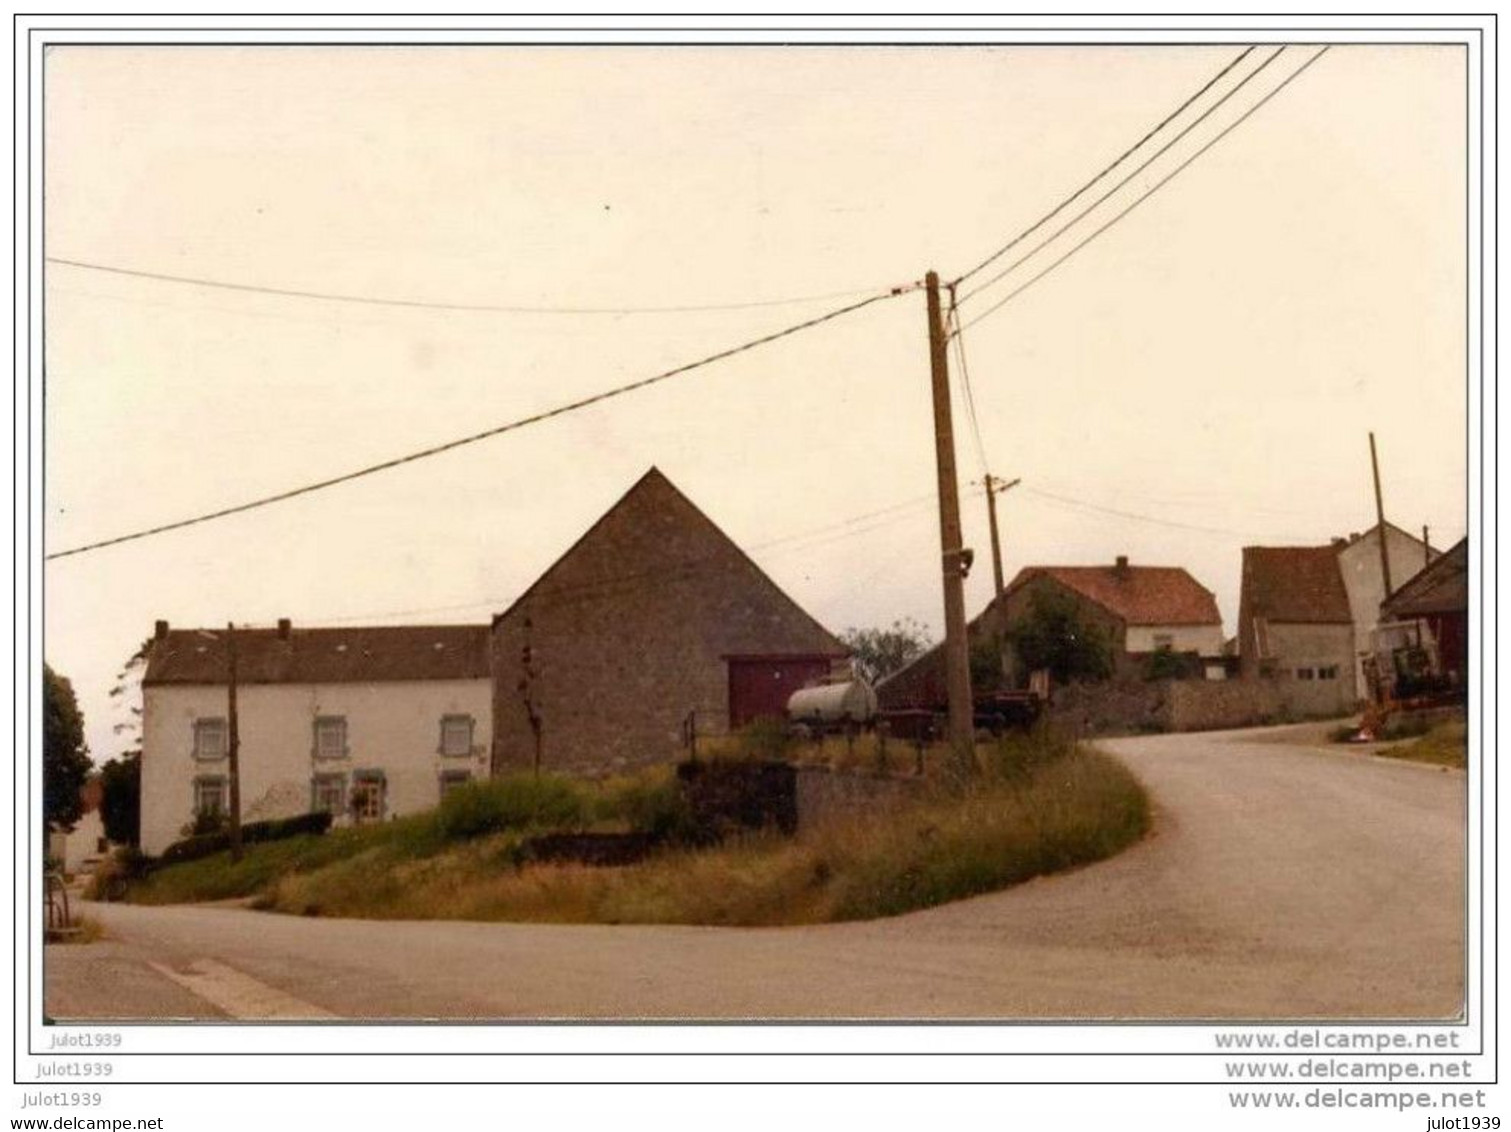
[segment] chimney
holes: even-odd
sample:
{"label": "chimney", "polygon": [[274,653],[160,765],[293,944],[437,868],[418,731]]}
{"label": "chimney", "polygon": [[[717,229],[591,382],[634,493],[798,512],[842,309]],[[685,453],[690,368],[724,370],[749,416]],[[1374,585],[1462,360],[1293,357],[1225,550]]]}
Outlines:
{"label": "chimney", "polygon": [[1115,572],[1118,577],[1125,577],[1129,571],[1129,563],[1127,555],[1118,555],[1115,559]]}
{"label": "chimney", "polygon": [[1331,540],[1331,544],[1334,549],[1339,549],[1348,546],[1348,539],[1341,536],[1334,536]]}
{"label": "chimney", "polygon": [[169,630],[169,621],[159,619],[155,623],[154,639],[160,641],[164,640],[168,634]]}
{"label": "chimney", "polygon": [[284,640],[288,640],[291,632],[291,620],[287,618],[280,618],[277,623],[277,631],[279,639]]}

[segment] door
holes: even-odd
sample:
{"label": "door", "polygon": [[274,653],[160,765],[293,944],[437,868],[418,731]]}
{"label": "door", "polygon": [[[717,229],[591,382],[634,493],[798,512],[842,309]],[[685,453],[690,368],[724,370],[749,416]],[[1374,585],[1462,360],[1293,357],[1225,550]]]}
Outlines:
{"label": "door", "polygon": [[829,657],[808,655],[729,658],[729,713],[731,729],[737,729],[759,718],[785,718],[787,702],[791,695],[808,684],[826,677],[830,668]]}

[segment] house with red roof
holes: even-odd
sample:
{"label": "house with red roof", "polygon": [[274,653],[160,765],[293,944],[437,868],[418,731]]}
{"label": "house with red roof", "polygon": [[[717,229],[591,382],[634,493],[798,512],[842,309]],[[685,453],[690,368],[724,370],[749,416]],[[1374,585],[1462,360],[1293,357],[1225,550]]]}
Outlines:
{"label": "house with red roof", "polygon": [[[1163,650],[1200,657],[1201,671],[1210,679],[1224,679],[1222,623],[1215,596],[1182,567],[1131,565],[1126,556],[1119,556],[1108,565],[1025,566],[1005,589],[967,627],[972,644],[1001,641],[1008,627],[1031,615],[1036,602],[1049,595],[1071,600],[1085,620],[1099,626],[1110,645],[1115,670],[1139,672],[1146,658]],[[876,692],[882,707],[888,709],[919,707],[945,702],[943,651],[938,646],[880,684]],[[1028,677],[1006,646],[1002,657],[1008,685],[1021,687]]]}
{"label": "house with red roof", "polygon": [[[1238,637],[1241,673],[1247,678],[1268,677],[1288,682],[1288,699],[1299,711],[1350,711],[1367,693],[1363,664],[1373,654],[1381,604],[1395,587],[1423,569],[1434,556],[1425,542],[1388,523],[1364,533],[1336,538],[1327,545],[1274,547],[1251,546],[1243,548]],[[1382,537],[1390,572],[1389,586],[1381,553]]]}

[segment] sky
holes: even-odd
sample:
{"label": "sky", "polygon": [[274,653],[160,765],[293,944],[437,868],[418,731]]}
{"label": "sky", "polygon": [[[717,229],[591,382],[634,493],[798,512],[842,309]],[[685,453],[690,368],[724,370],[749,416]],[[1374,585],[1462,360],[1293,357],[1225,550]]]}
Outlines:
{"label": "sky", "polygon": [[[935,271],[957,278],[1062,201],[1234,59],[1238,47],[99,47],[52,47],[46,60],[44,232],[48,257],[272,288],[451,304],[548,308],[519,314],[348,303],[191,285],[49,263],[45,276],[45,534],[49,553],[214,510],[479,431],[708,355]],[[1178,564],[1213,592],[1233,632],[1243,545],[1316,544],[1374,523],[1367,433],[1376,432],[1388,518],[1444,547],[1466,534],[1465,55],[1456,47],[1338,46],[1141,204],[1000,309],[989,309],[1126,207],[1308,60],[1316,49],[1292,46],[1141,175],[961,310],[980,448],[955,374],[955,422],[966,541],[979,555],[966,587],[968,614],[980,611],[992,589],[982,471],[1023,482],[998,500],[1008,578],[1026,564]],[[925,300],[913,290],[818,327],[576,413],[274,506],[46,564],[45,659],[75,683],[97,761],[122,750],[108,689],[158,617],[178,626],[481,622],[504,608],[654,463],[809,611],[834,631],[909,618],[942,629]],[[964,287],[989,279],[1075,215],[1271,54],[1260,47],[1110,179]]]}

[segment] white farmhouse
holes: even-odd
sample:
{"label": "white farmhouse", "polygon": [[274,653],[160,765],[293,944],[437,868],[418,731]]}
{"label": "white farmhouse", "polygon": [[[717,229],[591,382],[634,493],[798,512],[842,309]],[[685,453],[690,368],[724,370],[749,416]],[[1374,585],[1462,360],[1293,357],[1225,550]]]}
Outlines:
{"label": "white farmhouse", "polygon": [[[238,723],[242,821],[249,822],[328,809],[340,823],[381,821],[435,806],[446,789],[489,773],[492,698],[488,626],[388,627],[294,629],[286,619],[275,629],[236,631]],[[180,837],[199,811],[228,809],[228,661],[224,630],[170,630],[166,622],[158,622],[142,684],[141,847],[155,856]]]}

